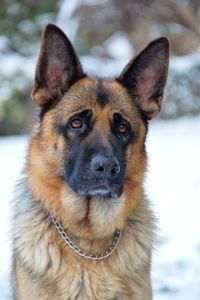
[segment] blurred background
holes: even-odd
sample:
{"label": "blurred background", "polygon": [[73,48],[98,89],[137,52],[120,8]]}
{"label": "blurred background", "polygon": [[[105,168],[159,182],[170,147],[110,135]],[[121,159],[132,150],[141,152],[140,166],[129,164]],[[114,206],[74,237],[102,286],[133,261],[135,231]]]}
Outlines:
{"label": "blurred background", "polygon": [[31,0],[0,0],[0,142],[0,173],[1,191],[0,208],[2,212],[0,220],[0,237],[5,243],[1,242],[0,255],[0,291],[2,299],[9,299],[7,284],[10,251],[6,241],[9,207],[8,203],[13,195],[12,187],[22,168],[28,140],[27,136],[33,124],[37,118],[38,110],[30,96],[33,82],[35,66],[39,49],[41,33],[47,23],[55,23],[62,28],[71,40],[80,56],[85,70],[90,75],[114,76],[119,74],[127,62],[140,51],[152,40],[161,36],[167,36],[171,44],[171,56],[169,76],[162,113],[152,125],[147,145],[149,151],[150,161],[149,172],[146,181],[146,188],[160,221],[160,232],[153,265],[153,283],[156,300],[165,299],[200,300],[200,229],[198,212],[200,208],[200,103],[200,0],[83,0],[49,0],[45,1]]}
{"label": "blurred background", "polygon": [[35,0],[0,0],[0,60],[1,64],[0,73],[0,135],[25,133],[33,120],[32,108],[34,103],[29,100],[37,54],[38,55],[41,33],[47,23],[52,22],[58,24],[68,35],[73,42],[77,51],[81,56],[84,67],[90,74],[98,69],[98,74],[108,76],[118,74],[127,62],[153,39],[163,35],[168,37],[171,42],[171,53],[174,58],[171,61],[170,74],[166,96],[168,100],[160,117],[165,118],[175,118],[185,115],[197,115],[200,111],[200,103],[199,99],[200,93],[200,57],[199,53],[200,37],[200,4],[199,0],[190,1],[186,0],[122,0],[58,0],[39,1]]}

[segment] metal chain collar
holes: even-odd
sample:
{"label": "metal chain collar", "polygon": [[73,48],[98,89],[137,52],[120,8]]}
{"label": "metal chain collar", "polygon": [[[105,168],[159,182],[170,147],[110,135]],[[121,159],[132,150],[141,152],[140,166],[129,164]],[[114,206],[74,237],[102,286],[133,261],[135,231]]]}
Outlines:
{"label": "metal chain collar", "polygon": [[65,231],[58,219],[58,218],[54,216],[50,211],[49,214],[52,221],[59,233],[62,238],[69,247],[78,255],[87,259],[94,260],[101,260],[106,258],[110,256],[117,247],[121,236],[122,230],[118,229],[116,230],[112,244],[110,248],[104,253],[95,255],[87,253],[82,250],[73,242]]}

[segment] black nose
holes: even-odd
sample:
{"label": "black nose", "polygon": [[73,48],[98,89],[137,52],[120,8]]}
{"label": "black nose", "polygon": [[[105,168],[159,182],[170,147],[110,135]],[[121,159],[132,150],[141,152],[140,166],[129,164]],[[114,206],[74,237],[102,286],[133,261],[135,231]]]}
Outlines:
{"label": "black nose", "polygon": [[99,178],[105,178],[105,177],[110,179],[114,178],[113,179],[120,173],[120,167],[119,163],[115,157],[107,157],[103,155],[99,154],[94,157],[93,158],[91,164],[91,168],[94,175]]}

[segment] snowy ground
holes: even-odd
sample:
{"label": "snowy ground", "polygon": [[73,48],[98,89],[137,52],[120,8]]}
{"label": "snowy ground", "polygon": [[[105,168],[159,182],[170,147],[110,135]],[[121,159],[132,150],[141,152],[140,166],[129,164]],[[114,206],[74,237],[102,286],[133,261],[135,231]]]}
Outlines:
{"label": "snowy ground", "polygon": [[[159,220],[160,231],[153,260],[153,274],[154,300],[200,300],[200,223],[199,219],[200,203],[200,117],[193,119],[183,119],[178,121],[156,122],[152,123],[150,128],[148,142],[148,150],[150,158],[149,171],[146,182],[147,192],[151,199],[154,209]],[[0,180],[1,184],[0,195],[0,300],[8,300],[8,271],[10,263],[10,255],[7,234],[9,226],[9,202],[13,194],[13,186],[15,181],[19,176],[20,171],[22,167],[27,145],[27,137],[13,137],[9,138],[0,138]]]}

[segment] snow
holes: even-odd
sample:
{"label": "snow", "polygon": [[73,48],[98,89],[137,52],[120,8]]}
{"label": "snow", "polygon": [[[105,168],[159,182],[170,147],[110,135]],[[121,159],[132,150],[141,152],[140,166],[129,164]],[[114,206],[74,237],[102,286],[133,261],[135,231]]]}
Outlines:
{"label": "snow", "polygon": [[79,8],[81,5],[81,4],[80,0],[68,0],[66,1],[62,1],[60,4],[59,11],[57,17],[56,23],[59,27],[63,29],[71,41],[74,42],[75,36],[79,26],[79,22],[78,17],[76,13]]}
{"label": "snow", "polygon": [[170,66],[172,70],[174,70],[177,72],[187,72],[191,70],[196,67],[196,66],[200,64],[200,57],[199,53],[200,49],[197,50],[197,51],[191,54],[186,55],[182,56],[174,56],[171,60]]}
{"label": "snow", "polygon": [[[149,134],[147,142],[147,148],[149,155],[149,169],[146,181],[146,189],[152,204],[154,210],[159,220],[159,236],[156,243],[153,258],[153,266],[152,275],[155,300],[200,300],[200,229],[199,222],[200,200],[200,117],[188,119],[181,119],[174,121],[154,121],[150,126]],[[19,177],[25,157],[28,139],[26,136],[18,137],[0,138],[0,179],[1,185],[0,194],[0,238],[1,242],[0,253],[0,282],[1,300],[8,300],[8,272],[11,260],[8,237],[10,206],[9,202],[13,196],[13,189],[14,183]]]}
{"label": "snow", "polygon": [[171,121],[155,123],[150,128],[148,140],[148,146],[150,157],[150,161],[149,172],[146,185],[148,193],[151,199],[154,199],[154,206],[160,221],[160,237],[157,249],[154,253],[153,275],[154,289],[158,295],[157,300],[172,299],[188,299],[195,300],[200,299],[200,231],[199,220],[200,198],[200,161],[199,157],[200,153],[200,118],[182,119],[178,121]]}
{"label": "snow", "polygon": [[7,137],[3,138],[0,138],[0,180],[1,184],[0,193],[0,254],[0,300],[9,300],[9,290],[8,286],[9,282],[9,270],[11,263],[10,245],[9,232],[10,226],[11,205],[10,203],[14,195],[13,194],[14,185],[19,178],[22,168],[26,150],[27,142],[27,137]]}
{"label": "snow", "polygon": [[131,60],[133,57],[134,56],[133,52],[133,48],[128,39],[127,35],[123,32],[117,31],[119,32],[116,32],[103,43],[103,45],[105,48],[109,56],[114,58],[117,61],[123,60],[121,61]]}
{"label": "snow", "polygon": [[[0,73],[0,79],[2,75],[2,77],[2,83],[0,87],[0,102],[10,98],[12,94],[13,90],[17,89],[18,90],[24,91],[27,87],[28,83],[34,78],[36,58],[22,58],[24,57],[17,55],[19,54],[5,54],[5,55],[0,53],[1,68]],[[1,70],[4,70],[2,74],[1,75]],[[1,49],[1,45],[0,43],[0,47]]]}

